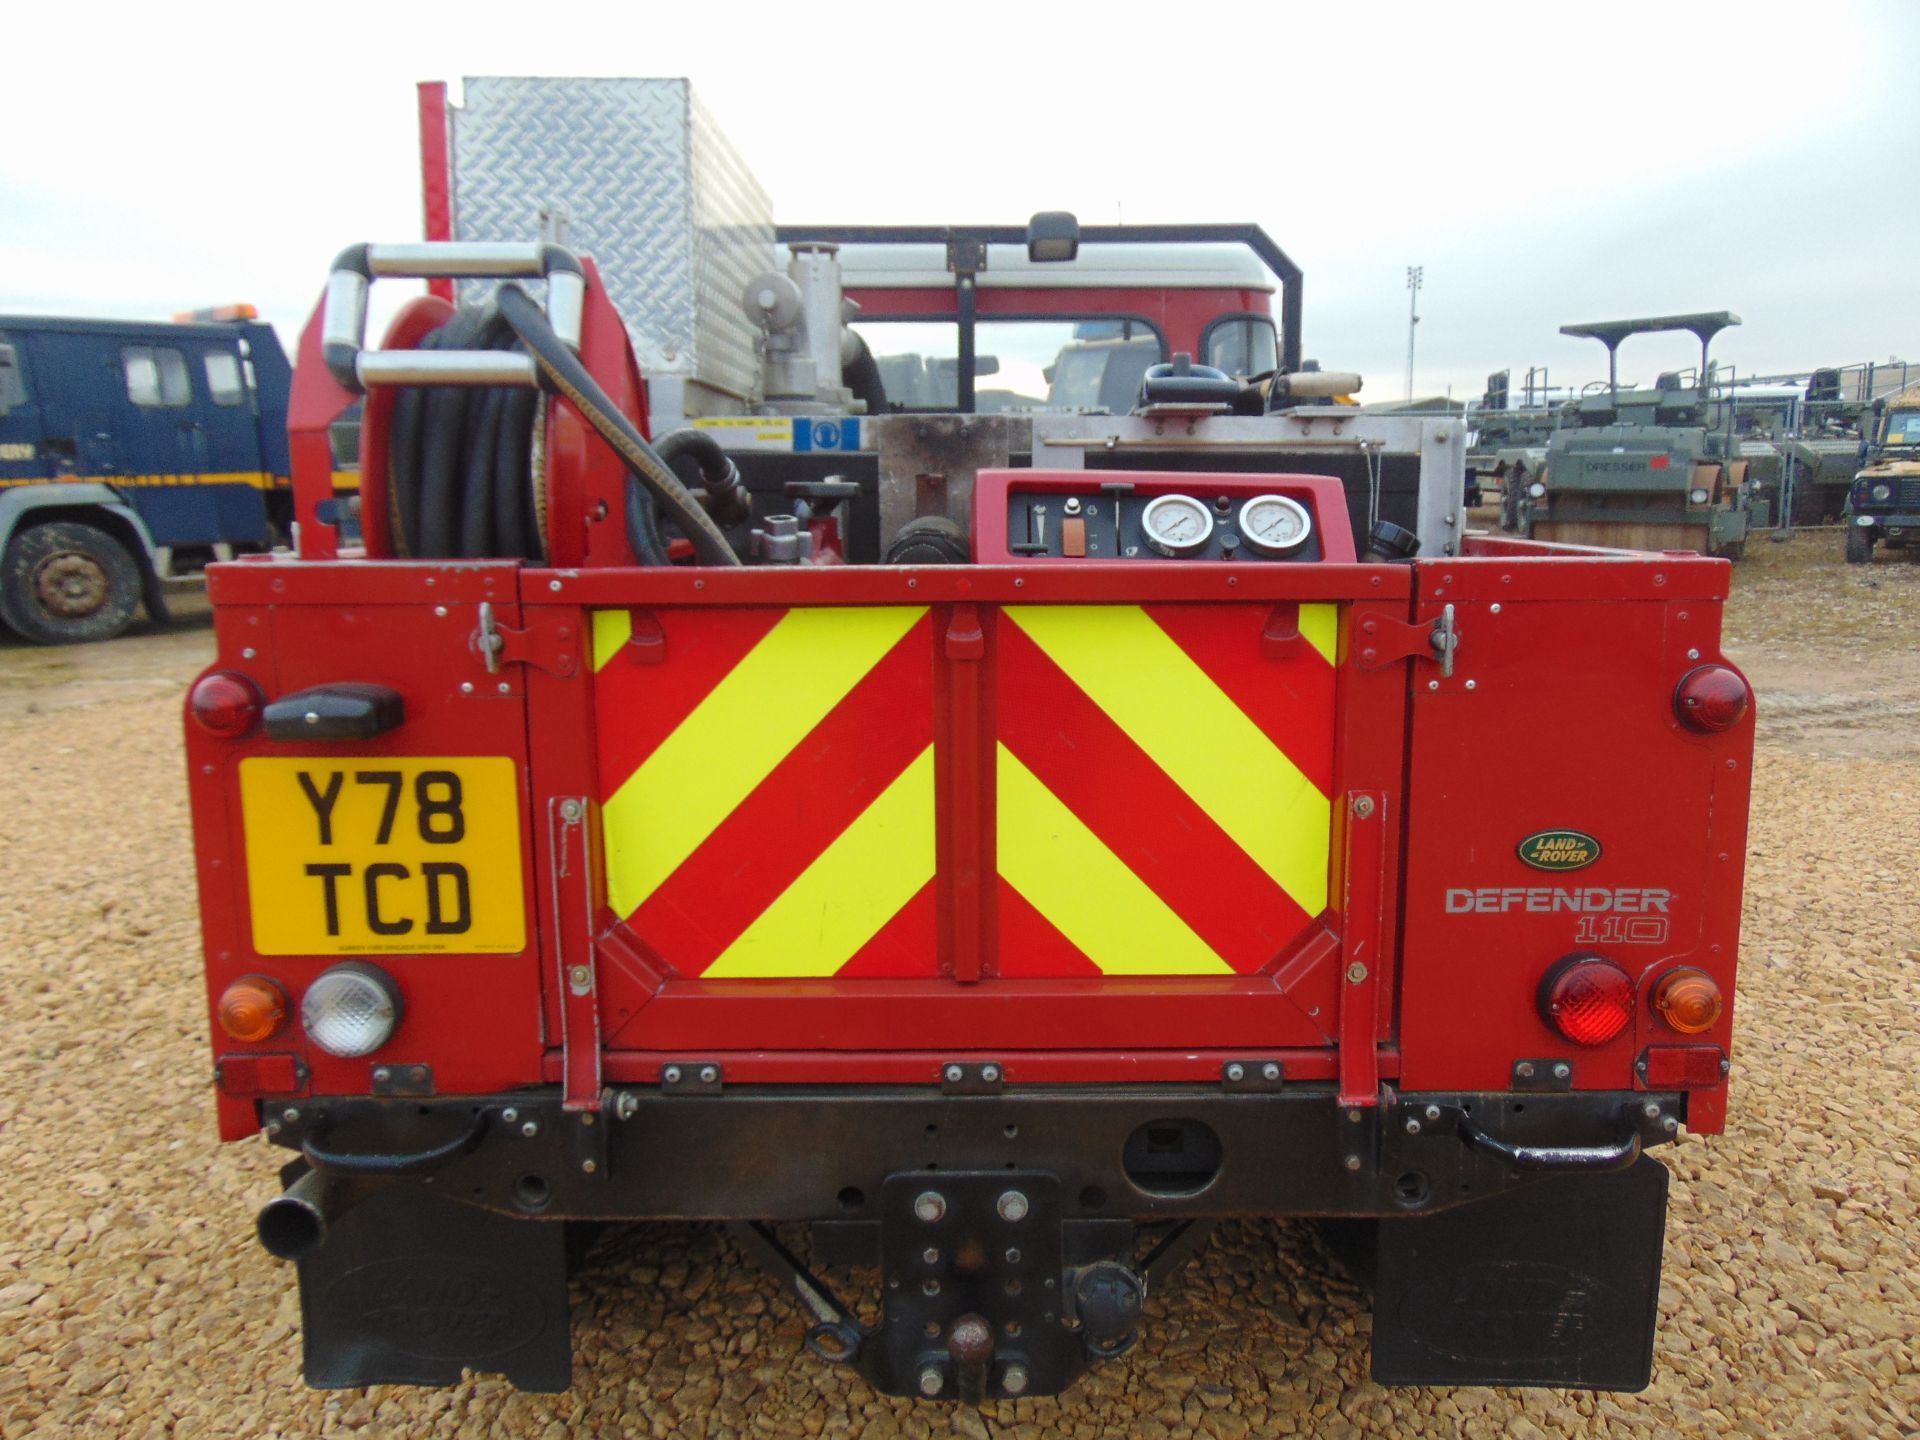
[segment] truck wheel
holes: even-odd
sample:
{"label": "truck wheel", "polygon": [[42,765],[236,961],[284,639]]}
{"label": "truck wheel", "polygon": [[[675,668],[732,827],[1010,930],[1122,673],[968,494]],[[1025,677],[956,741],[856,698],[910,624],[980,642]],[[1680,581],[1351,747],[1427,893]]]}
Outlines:
{"label": "truck wheel", "polygon": [[89,524],[60,520],[16,531],[0,564],[0,619],[24,638],[46,646],[107,640],[121,633],[132,620],[142,590],[139,568],[122,544],[107,532]]}
{"label": "truck wheel", "polygon": [[1875,538],[1870,527],[1848,523],[1845,542],[1845,561],[1851,565],[1871,562]]}
{"label": "truck wheel", "polygon": [[1803,528],[1818,526],[1825,518],[1826,505],[1819,489],[1812,484],[1796,487],[1793,502],[1792,525]]}

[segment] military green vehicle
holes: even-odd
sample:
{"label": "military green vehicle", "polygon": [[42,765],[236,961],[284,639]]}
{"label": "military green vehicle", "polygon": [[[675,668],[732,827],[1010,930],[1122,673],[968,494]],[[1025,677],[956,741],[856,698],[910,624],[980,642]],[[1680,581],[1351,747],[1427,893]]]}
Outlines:
{"label": "military green vehicle", "polygon": [[[1562,326],[1561,334],[1600,340],[1608,350],[1607,387],[1583,395],[1573,404],[1568,424],[1548,437],[1545,470],[1521,498],[1520,529],[1538,539],[1644,550],[1685,550],[1737,559],[1744,551],[1750,524],[1748,473],[1735,436],[1714,423],[1707,352],[1715,334],[1741,321],[1727,311]],[[1617,348],[1630,335],[1687,330],[1701,341],[1701,361],[1693,385],[1680,373],[1662,374],[1652,389],[1618,386]]]}
{"label": "military green vehicle", "polygon": [[1522,498],[1544,468],[1547,440],[1564,422],[1566,406],[1555,401],[1543,381],[1537,388],[1531,368],[1518,403],[1514,403],[1509,370],[1489,374],[1483,398],[1466,412],[1471,434],[1466,459],[1468,504],[1480,504],[1480,497],[1490,494],[1499,497],[1503,529],[1519,529]]}
{"label": "military green vehicle", "polygon": [[1904,548],[1920,542],[1920,386],[1912,386],[1876,406],[1879,411],[1864,464],[1854,478],[1847,504],[1845,556],[1848,563],[1869,563],[1876,543],[1884,542],[1891,548]]}

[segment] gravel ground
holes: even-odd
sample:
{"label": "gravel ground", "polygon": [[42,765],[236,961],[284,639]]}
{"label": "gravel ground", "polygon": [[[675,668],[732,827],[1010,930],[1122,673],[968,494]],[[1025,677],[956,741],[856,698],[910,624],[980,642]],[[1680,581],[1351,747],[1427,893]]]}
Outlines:
{"label": "gravel ground", "polygon": [[307,1392],[298,1381],[297,1304],[288,1268],[263,1258],[250,1238],[253,1209],[273,1190],[273,1162],[259,1142],[223,1148],[214,1141],[178,732],[179,688],[212,648],[201,606],[176,630],[63,653],[0,644],[0,797],[7,878],[0,958],[0,1410],[0,1434],[163,1436],[458,1433],[526,1437],[572,1434],[1090,1437],[1635,1434],[1903,1437],[1920,1433],[1920,1234],[1912,1106],[1920,977],[1920,725],[1920,565],[1886,558],[1864,572],[1839,565],[1837,537],[1807,536],[1786,547],[1758,546],[1739,572],[1728,632],[1759,683],[1763,703],[1732,1114],[1728,1134],[1660,1151],[1675,1172],[1655,1382],[1639,1397],[1478,1389],[1385,1391],[1366,1380],[1368,1311],[1301,1225],[1231,1224],[1151,1306],[1146,1342],[1131,1358],[1097,1371],[1065,1398],[957,1411],[881,1399],[799,1353],[800,1319],[711,1227],[641,1226],[613,1232],[594,1253],[575,1290],[576,1383],[569,1395],[523,1396],[488,1378],[445,1391]]}

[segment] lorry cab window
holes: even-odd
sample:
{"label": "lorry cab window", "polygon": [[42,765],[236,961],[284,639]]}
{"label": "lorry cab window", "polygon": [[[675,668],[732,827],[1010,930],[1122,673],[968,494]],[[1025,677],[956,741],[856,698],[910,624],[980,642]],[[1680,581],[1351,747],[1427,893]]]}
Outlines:
{"label": "lorry cab window", "polygon": [[27,398],[24,377],[17,351],[4,334],[0,336],[0,413],[25,403]]}
{"label": "lorry cab window", "polygon": [[181,407],[190,403],[192,395],[191,382],[185,357],[181,351],[167,347],[143,346],[126,346],[121,352],[123,370],[129,399],[136,405],[144,407]]}
{"label": "lorry cab window", "polygon": [[[1164,344],[1152,326],[1134,317],[1028,320],[981,318],[976,325],[975,408],[978,413],[1126,413],[1147,367],[1166,358]],[[957,405],[958,325],[944,321],[862,319],[853,326],[874,354],[891,408],[903,411],[952,409]]]}
{"label": "lorry cab window", "polygon": [[1204,335],[1204,363],[1241,378],[1267,374],[1278,368],[1277,334],[1270,317],[1246,315],[1227,317],[1214,321]]}
{"label": "lorry cab window", "polygon": [[245,397],[245,389],[239,359],[229,351],[208,352],[203,359],[210,395],[216,405],[225,407],[241,404]]}

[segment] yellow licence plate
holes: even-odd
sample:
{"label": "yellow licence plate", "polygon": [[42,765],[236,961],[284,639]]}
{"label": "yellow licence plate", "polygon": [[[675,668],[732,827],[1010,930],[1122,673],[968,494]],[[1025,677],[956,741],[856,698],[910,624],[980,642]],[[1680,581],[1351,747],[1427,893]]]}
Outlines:
{"label": "yellow licence plate", "polygon": [[507,757],[372,757],[341,762],[317,757],[253,757],[240,762],[240,778],[254,947],[261,954],[512,953],[525,946],[518,784],[515,762]]}

